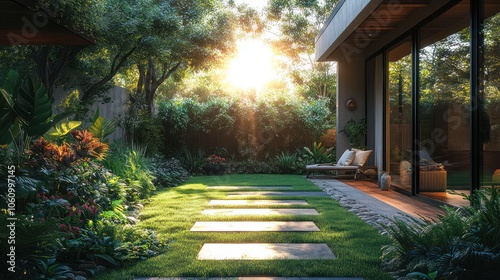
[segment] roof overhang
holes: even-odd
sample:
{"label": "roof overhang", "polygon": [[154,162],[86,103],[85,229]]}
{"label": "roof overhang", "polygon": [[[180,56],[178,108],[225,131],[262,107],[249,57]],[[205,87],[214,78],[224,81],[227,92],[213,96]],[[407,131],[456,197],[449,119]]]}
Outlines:
{"label": "roof overhang", "polygon": [[323,61],[335,60],[333,53],[339,50],[342,52],[360,52],[369,46],[383,39],[389,34],[404,27],[402,23],[410,21],[417,11],[424,9],[428,9],[431,5],[437,6],[438,1],[440,6],[449,1],[415,0],[362,0],[350,1],[342,0],[337,5],[326,23],[321,30],[316,38],[316,61]]}
{"label": "roof overhang", "polygon": [[20,0],[0,0],[0,45],[92,45],[93,41],[69,27],[60,25],[51,17],[49,12],[44,10],[33,12],[28,1]]}

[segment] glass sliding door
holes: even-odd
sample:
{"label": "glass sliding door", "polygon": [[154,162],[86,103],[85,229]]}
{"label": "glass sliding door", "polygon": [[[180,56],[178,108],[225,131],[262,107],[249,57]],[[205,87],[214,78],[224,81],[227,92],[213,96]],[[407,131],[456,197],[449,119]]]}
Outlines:
{"label": "glass sliding door", "polygon": [[500,170],[500,3],[496,0],[486,0],[484,11],[483,39],[484,41],[483,45],[484,53],[482,58],[484,62],[483,68],[484,74],[483,79],[479,87],[482,95],[483,104],[480,108],[480,128],[479,128],[481,140],[480,140],[483,145],[482,169],[481,186],[490,186],[494,183],[500,186],[500,182],[493,182],[493,176],[496,170]]}
{"label": "glass sliding door", "polygon": [[412,72],[411,37],[407,37],[396,45],[391,47],[387,52],[387,65],[388,69],[387,78],[387,93],[389,101],[388,119],[389,117],[388,133],[388,139],[386,139],[386,146],[389,152],[389,168],[388,172],[391,174],[394,186],[402,188],[411,192],[411,173],[410,154],[412,142]]}
{"label": "glass sliding door", "polygon": [[464,0],[425,25],[420,30],[420,49],[419,54],[420,66],[420,98],[419,103],[420,135],[418,140],[420,152],[420,192],[444,191],[448,189],[463,190],[470,190],[470,172],[471,168],[470,155],[470,130],[471,126],[470,117],[470,14],[469,0]]}

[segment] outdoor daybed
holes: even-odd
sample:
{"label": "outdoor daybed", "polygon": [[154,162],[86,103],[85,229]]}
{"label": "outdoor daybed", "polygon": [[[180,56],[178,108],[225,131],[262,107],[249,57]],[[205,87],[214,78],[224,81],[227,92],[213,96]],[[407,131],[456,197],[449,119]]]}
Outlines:
{"label": "outdoor daybed", "polygon": [[307,173],[306,178],[309,178],[313,172],[334,171],[337,175],[339,171],[351,171],[354,175],[354,179],[356,179],[357,175],[362,173],[368,169],[377,169],[374,166],[366,167],[364,165],[370,156],[372,151],[372,150],[363,151],[356,149],[351,150],[346,150],[336,164],[319,164],[307,165],[306,168]]}
{"label": "outdoor daybed", "polygon": [[[419,180],[420,190],[422,192],[445,192],[447,188],[447,172],[444,168],[443,164],[434,162],[430,156],[427,151],[423,150],[419,152],[420,156],[420,162],[419,166],[420,170]],[[400,161],[400,177],[402,185],[411,185],[411,179],[412,167],[410,161]]]}

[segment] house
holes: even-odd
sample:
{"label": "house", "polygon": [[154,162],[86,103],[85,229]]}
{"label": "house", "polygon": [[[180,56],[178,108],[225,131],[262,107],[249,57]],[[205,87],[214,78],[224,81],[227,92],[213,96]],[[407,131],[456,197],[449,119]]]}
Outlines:
{"label": "house", "polygon": [[[495,171],[500,169],[500,0],[340,0],[317,36],[315,44],[317,61],[337,61],[337,131],[341,131],[350,119],[359,120],[366,117],[368,129],[364,145],[373,150],[372,163],[390,174],[395,187],[409,190],[413,195],[429,191],[458,190],[473,190],[492,185],[492,177]],[[346,136],[339,132],[337,139],[338,156],[350,146]]]}
{"label": "house", "polygon": [[35,7],[36,1],[18,0],[0,0],[0,45],[63,45],[84,46],[93,44],[92,40],[70,27],[62,25],[55,20],[53,16],[57,11],[46,8]]}

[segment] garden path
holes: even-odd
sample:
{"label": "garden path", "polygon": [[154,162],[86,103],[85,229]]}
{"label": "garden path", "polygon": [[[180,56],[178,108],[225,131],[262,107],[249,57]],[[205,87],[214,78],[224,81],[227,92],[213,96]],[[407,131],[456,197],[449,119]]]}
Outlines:
{"label": "garden path", "polygon": [[[319,215],[316,209],[308,208],[274,208],[278,206],[309,205],[303,198],[308,197],[327,196],[329,195],[321,191],[313,192],[307,192],[293,191],[293,187],[285,186],[252,186],[248,187],[230,186],[216,186],[207,188],[227,190],[229,200],[211,200],[209,205],[230,206],[234,208],[222,209],[204,209],[202,215],[264,215],[269,216],[290,215]],[[335,255],[326,243],[205,243],[197,256],[199,260],[257,260],[280,259],[292,259],[296,260],[307,259],[336,259]],[[251,221],[219,221],[211,222],[197,221],[190,231],[236,232],[247,231],[261,232],[266,231],[286,232],[295,231],[304,232],[321,230],[311,221],[267,221],[263,222]],[[231,278],[207,278],[212,280],[221,279],[256,280],[360,280],[364,278],[314,277],[235,277]],[[294,199],[282,200],[252,199],[241,200],[233,198],[250,198],[258,196],[290,197]],[[139,280],[174,280],[197,279],[202,278],[135,278]],[[273,208],[265,208],[251,209],[246,207],[255,205],[264,206],[273,206]],[[255,191],[241,191],[250,188]],[[285,192],[276,190],[290,190]]]}

